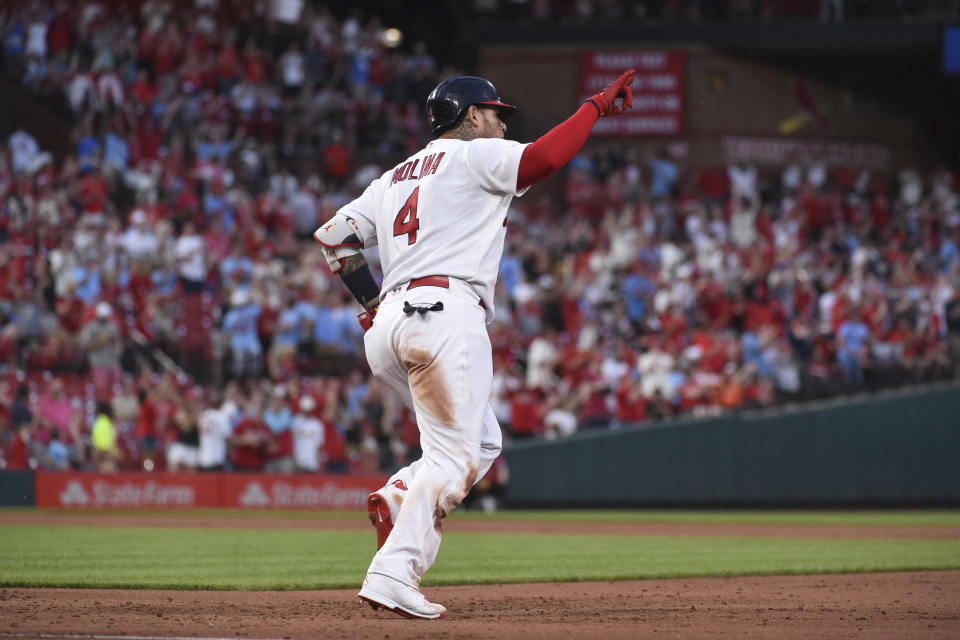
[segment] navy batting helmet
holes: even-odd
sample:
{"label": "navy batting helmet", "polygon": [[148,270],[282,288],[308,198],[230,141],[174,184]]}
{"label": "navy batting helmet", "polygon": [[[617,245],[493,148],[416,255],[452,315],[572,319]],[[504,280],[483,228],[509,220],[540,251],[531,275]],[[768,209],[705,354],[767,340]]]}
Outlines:
{"label": "navy batting helmet", "polygon": [[501,101],[493,84],[482,78],[470,76],[458,76],[443,81],[431,92],[426,101],[427,112],[433,134],[436,135],[455,124],[470,105],[482,105],[497,108],[501,119],[505,119],[514,113],[518,108]]}

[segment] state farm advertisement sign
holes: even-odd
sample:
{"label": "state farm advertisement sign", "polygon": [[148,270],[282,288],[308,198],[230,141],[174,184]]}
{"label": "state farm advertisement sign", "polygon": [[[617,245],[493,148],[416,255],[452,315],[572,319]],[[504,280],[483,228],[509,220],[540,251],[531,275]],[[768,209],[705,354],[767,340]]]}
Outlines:
{"label": "state farm advertisement sign", "polygon": [[864,167],[869,169],[882,170],[889,166],[890,150],[886,145],[848,142],[778,138],[733,136],[724,136],[722,143],[724,160],[728,163],[751,162],[762,164],[784,165],[795,160],[802,162],[817,161],[829,166]]}
{"label": "state farm advertisement sign", "polygon": [[387,483],[388,476],[371,476],[257,475],[224,475],[223,506],[239,508],[280,509],[360,509],[365,507],[367,495]]}
{"label": "state farm advertisement sign", "polygon": [[190,474],[148,474],[126,473],[115,474],[77,473],[52,473],[36,472],[36,506],[51,506],[81,508],[170,508],[217,507],[219,500],[217,484],[208,480],[206,476]]}
{"label": "state farm advertisement sign", "polygon": [[225,473],[169,474],[124,473],[112,474],[86,473],[58,473],[36,472],[36,505],[46,507],[91,508],[214,508],[219,507],[265,509],[360,509],[365,507],[368,494],[384,485],[389,477],[385,475],[345,476],[337,475],[282,475]]}
{"label": "state farm advertisement sign", "polygon": [[581,54],[580,62],[579,103],[583,102],[618,78],[624,70],[632,68],[637,72],[631,86],[633,93],[633,107],[621,116],[602,118],[595,124],[592,131],[593,135],[629,136],[675,136],[683,134],[685,123],[685,93],[686,53],[679,51],[651,51],[629,52],[590,52]]}

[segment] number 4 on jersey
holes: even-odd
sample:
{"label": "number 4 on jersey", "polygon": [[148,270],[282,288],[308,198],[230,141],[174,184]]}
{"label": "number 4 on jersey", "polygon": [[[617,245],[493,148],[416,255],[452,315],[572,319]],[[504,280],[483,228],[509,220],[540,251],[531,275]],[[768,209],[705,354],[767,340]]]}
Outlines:
{"label": "number 4 on jersey", "polygon": [[408,234],[408,246],[414,244],[417,239],[417,231],[420,225],[417,216],[419,185],[413,191],[399,211],[394,221],[393,230],[395,237]]}

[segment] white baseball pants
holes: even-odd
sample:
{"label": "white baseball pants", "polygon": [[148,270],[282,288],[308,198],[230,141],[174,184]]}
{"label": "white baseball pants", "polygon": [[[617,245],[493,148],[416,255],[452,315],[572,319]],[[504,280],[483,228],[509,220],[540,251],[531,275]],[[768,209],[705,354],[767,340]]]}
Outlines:
{"label": "white baseball pants", "polygon": [[[385,295],[371,329],[364,335],[367,359],[373,373],[386,383],[416,414],[423,457],[397,472],[389,481],[402,480],[408,489],[390,535],[373,560],[367,572],[384,574],[418,589],[421,576],[433,565],[442,539],[442,519],[461,502],[474,484],[482,478],[501,451],[501,430],[489,403],[492,379],[492,351],[485,323],[485,312],[469,285],[451,278],[449,289],[429,285],[408,290],[400,286]],[[415,306],[431,306],[440,301],[443,310],[404,313],[405,302]]]}

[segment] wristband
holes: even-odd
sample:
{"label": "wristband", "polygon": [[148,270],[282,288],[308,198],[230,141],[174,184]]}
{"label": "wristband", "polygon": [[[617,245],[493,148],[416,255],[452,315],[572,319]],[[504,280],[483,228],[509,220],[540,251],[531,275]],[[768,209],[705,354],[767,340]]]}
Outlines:
{"label": "wristband", "polygon": [[365,334],[371,328],[379,307],[375,307],[372,309],[358,314],[358,320]]}

